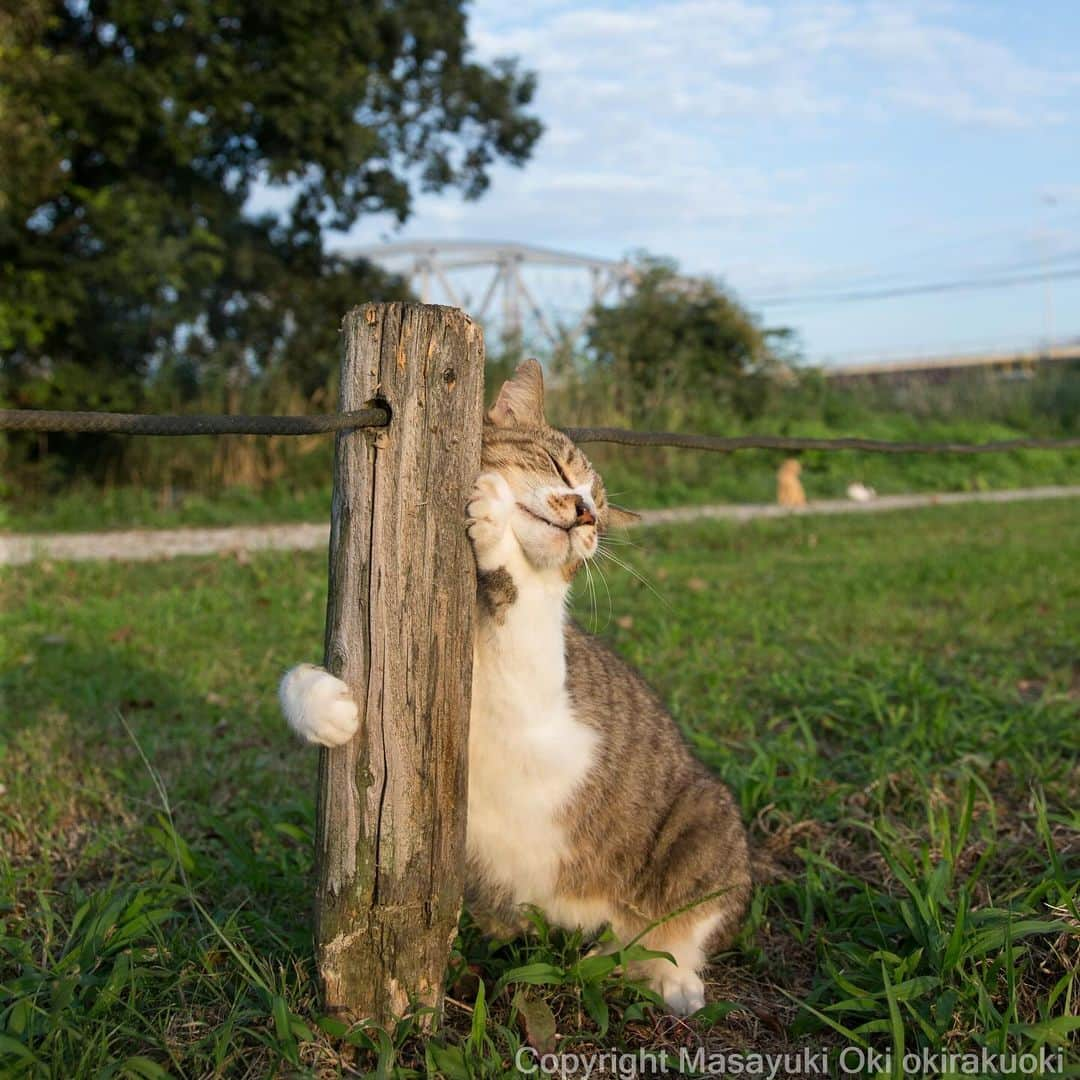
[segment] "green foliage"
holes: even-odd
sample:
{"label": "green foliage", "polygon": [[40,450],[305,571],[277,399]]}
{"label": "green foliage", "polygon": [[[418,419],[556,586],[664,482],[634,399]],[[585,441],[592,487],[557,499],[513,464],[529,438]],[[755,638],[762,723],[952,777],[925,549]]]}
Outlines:
{"label": "green foliage", "polygon": [[760,884],[741,940],[709,970],[710,1006],[687,1024],[658,1017],[653,996],[616,973],[617,956],[588,955],[581,935],[555,932],[536,918],[530,936],[497,943],[464,918],[452,958],[446,1020],[429,1034],[414,1017],[385,1032],[323,1016],[316,991],[310,931],[314,756],[297,747],[279,718],[272,688],[286,663],[318,657],[326,579],[323,555],[275,553],[125,565],[43,563],[5,577],[0,629],[7,657],[0,685],[0,1075],[16,1077],[348,1075],[474,1077],[512,1076],[515,1055],[555,1044],[559,1053],[714,1046],[778,1053],[849,1044],[936,1051],[1064,1049],[1075,1062],[1080,822],[1076,767],[1080,517],[1071,502],[1017,505],[961,507],[843,519],[809,518],[651,530],[617,551],[656,591],[612,567],[595,606],[583,582],[574,599],[578,618],[601,632],[659,688],[701,759],[730,782],[750,827]]}
{"label": "green foliage", "polygon": [[644,256],[639,259],[635,288],[626,298],[611,306],[595,305],[587,342],[600,368],[610,378],[616,404],[633,423],[663,414],[665,405],[685,394],[709,403],[716,412],[746,418],[759,415],[766,406],[772,378],[781,363],[781,345],[789,340],[789,332],[764,330],[744,307],[713,283],[680,278],[673,261]]}
{"label": "green foliage", "polygon": [[[323,250],[325,229],[347,229],[364,213],[408,217],[415,192],[460,188],[468,198],[483,193],[493,161],[525,162],[541,128],[527,110],[535,82],[509,59],[482,65],[471,59],[462,0],[369,4],[315,0],[156,2],[32,0],[0,15],[0,397],[13,406],[124,409],[169,397],[179,405],[218,398],[218,408],[235,407],[252,385],[288,387],[305,399],[325,385],[338,357],[337,328],[343,312],[359,301],[404,296],[402,283],[363,263],[347,262]],[[284,213],[251,216],[244,209],[258,181],[288,193]],[[53,439],[49,445],[76,459],[103,441]],[[18,440],[19,457],[38,454],[36,440]],[[104,470],[117,455],[98,454]]]}

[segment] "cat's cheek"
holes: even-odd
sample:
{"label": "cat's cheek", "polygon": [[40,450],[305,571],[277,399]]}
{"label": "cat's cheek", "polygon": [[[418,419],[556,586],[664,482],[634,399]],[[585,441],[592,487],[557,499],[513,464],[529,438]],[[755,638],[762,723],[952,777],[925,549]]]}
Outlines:
{"label": "cat's cheek", "polygon": [[537,522],[525,515],[521,515],[514,521],[514,532],[527,559],[537,569],[548,569],[562,565],[572,552],[571,540],[566,532]]}

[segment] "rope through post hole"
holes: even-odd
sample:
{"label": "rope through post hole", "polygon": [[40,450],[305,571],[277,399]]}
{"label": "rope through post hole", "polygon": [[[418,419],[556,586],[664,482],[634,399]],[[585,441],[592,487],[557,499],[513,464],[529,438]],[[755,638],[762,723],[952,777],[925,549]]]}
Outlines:
{"label": "rope through post hole", "polygon": [[390,420],[389,408],[378,405],[358,410],[335,414],[303,416],[235,415],[162,415],[32,410],[0,410],[0,430],[79,433],[110,433],[140,435],[177,436],[241,434],[297,436],[387,426]]}

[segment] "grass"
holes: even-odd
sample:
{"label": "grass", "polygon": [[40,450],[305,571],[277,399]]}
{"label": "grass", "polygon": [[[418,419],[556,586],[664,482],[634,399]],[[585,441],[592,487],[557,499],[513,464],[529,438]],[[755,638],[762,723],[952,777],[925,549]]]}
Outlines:
{"label": "grass", "polygon": [[613,569],[608,597],[577,596],[577,609],[660,688],[699,754],[731,784],[750,826],[759,885],[743,937],[709,969],[710,1006],[688,1024],[662,1015],[646,991],[620,981],[606,958],[582,959],[580,939],[546,929],[506,946],[485,940],[466,919],[456,948],[444,1026],[425,1039],[408,1020],[390,1032],[345,1028],[319,1011],[309,933],[314,757],[293,744],[277,714],[272,687],[287,663],[318,657],[326,580],[321,555],[227,556],[124,566],[39,564],[4,578],[0,818],[0,1076],[86,1077],[378,1075],[505,1076],[526,1040],[563,1051],[722,1048],[771,1053],[864,1044],[893,1054],[893,1076],[902,1052],[1061,1052],[1075,1076],[1080,1006],[1080,565],[1080,510],[1065,501],[650,531],[621,553],[657,590]]}
{"label": "grass", "polygon": [[324,483],[308,486],[280,483],[257,490],[246,487],[229,487],[211,494],[167,488],[164,492],[145,487],[124,486],[101,489],[88,483],[74,485],[59,494],[0,503],[0,530],[19,532],[67,532],[148,527],[200,527],[269,524],[329,520],[332,466],[327,458]]}

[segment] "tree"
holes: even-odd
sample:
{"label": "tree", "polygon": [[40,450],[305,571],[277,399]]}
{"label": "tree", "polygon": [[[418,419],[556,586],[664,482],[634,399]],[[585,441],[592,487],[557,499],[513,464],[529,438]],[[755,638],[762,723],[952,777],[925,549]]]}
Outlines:
{"label": "tree", "polygon": [[[403,284],[368,265],[338,259],[324,250],[325,231],[348,229],[363,214],[388,212],[405,221],[417,192],[457,188],[471,199],[484,192],[494,160],[524,163],[542,129],[528,110],[535,80],[509,59],[480,64],[471,57],[462,0],[22,0],[0,10],[0,367],[3,397],[22,406],[135,407],[144,398],[148,376],[169,373],[173,385],[198,395],[211,385],[240,385],[272,376],[312,392],[336,364],[338,323],[345,309],[361,301],[405,295]],[[282,213],[254,216],[244,210],[258,183],[281,191],[289,205]]]}
{"label": "tree", "polygon": [[764,407],[776,372],[782,367],[790,331],[763,329],[754,317],[732,297],[709,280],[681,278],[673,261],[644,256],[638,261],[636,282],[633,291],[616,305],[595,307],[587,341],[598,363],[612,375],[624,408],[633,422],[668,412],[670,402],[682,395],[715,411],[729,411],[745,418],[757,415]]}

